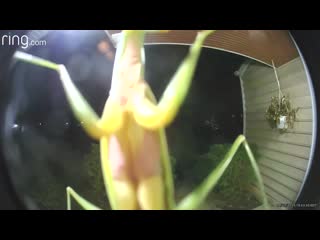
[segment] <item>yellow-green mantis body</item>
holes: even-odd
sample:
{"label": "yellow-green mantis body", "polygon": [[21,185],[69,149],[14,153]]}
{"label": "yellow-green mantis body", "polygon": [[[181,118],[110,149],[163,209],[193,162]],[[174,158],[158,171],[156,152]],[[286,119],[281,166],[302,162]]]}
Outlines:
{"label": "yellow-green mantis body", "polygon": [[[188,93],[194,74],[204,41],[214,30],[200,31],[190,49],[188,54],[170,81],[158,103],[144,77],[144,36],[150,31],[140,30],[126,30],[121,32],[121,37],[117,49],[112,78],[111,90],[100,119],[92,109],[73,83],[64,65],[57,64],[25,53],[17,52],[14,58],[58,71],[70,106],[76,118],[81,122],[84,129],[89,136],[100,141],[101,164],[105,187],[111,207],[116,210],[129,209],[133,210],[196,209],[201,205],[227,168],[239,147],[243,144],[247,152],[256,175],[261,192],[264,206],[268,209],[268,204],[259,170],[249,146],[244,136],[240,135],[235,141],[230,150],[218,166],[203,182],[198,188],[184,198],[180,203],[176,204],[174,198],[174,186],[168,148],[165,133],[165,129],[175,118]],[[92,210],[101,209],[76,193],[71,187],[67,187],[67,208],[71,210],[71,196],[85,209]]]}

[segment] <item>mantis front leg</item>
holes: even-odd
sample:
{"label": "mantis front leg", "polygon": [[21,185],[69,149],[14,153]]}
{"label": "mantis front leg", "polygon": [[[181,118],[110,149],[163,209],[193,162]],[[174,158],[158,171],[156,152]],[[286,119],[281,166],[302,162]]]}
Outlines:
{"label": "mantis front leg", "polygon": [[179,210],[190,210],[198,208],[203,202],[210,192],[216,185],[231,162],[239,147],[243,144],[248,155],[255,174],[257,179],[260,190],[262,194],[263,204],[265,209],[269,209],[269,205],[265,193],[261,175],[257,165],[256,161],[252,152],[244,136],[240,135],[235,141],[229,151],[221,162],[209,175],[200,186],[181,201],[178,205],[176,209]]}
{"label": "mantis front leg", "polygon": [[189,52],[186,58],[181,65],[173,77],[166,89],[158,105],[153,104],[149,99],[145,98],[137,100],[134,105],[134,116],[136,121],[142,126],[149,129],[158,129],[163,128],[167,126],[172,122],[185,98],[191,85],[191,80],[192,80],[201,51],[203,43],[210,34],[214,32],[214,30],[201,31],[203,32],[198,33],[195,43],[191,47]]}
{"label": "mantis front leg", "polygon": [[107,102],[103,115],[103,121],[99,119],[99,118],[95,112],[88,103],[74,84],[67,70],[64,65],[59,64],[25,53],[21,52],[17,52],[14,56],[14,58],[25,62],[44,67],[57,71],[59,75],[63,87],[67,97],[67,100],[72,110],[78,121],[82,123],[84,129],[89,135],[95,139],[99,140],[103,136],[115,131],[122,125],[122,114],[115,104],[111,102]]}

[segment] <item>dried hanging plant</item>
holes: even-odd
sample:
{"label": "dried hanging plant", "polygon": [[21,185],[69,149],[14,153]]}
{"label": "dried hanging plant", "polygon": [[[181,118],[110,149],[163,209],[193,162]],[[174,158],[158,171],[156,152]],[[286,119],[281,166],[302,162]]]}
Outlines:
{"label": "dried hanging plant", "polygon": [[272,97],[270,106],[268,108],[266,112],[266,118],[271,128],[278,128],[278,127],[281,123],[280,122],[281,117],[285,117],[283,127],[279,129],[280,133],[284,133],[287,129],[291,128],[292,129],[294,125],[294,123],[296,119],[296,114],[298,110],[298,108],[292,108],[288,96],[282,96],[280,100],[280,102],[278,97]]}
{"label": "dried hanging plant", "polygon": [[278,85],[279,91],[279,96],[277,97],[272,97],[270,106],[267,108],[266,113],[266,118],[271,128],[278,128],[280,133],[283,133],[287,131],[287,129],[291,128],[292,129],[294,125],[294,123],[296,119],[296,114],[298,110],[298,108],[292,108],[289,99],[289,97],[282,94],[278,77],[273,61],[272,62],[275,73]]}

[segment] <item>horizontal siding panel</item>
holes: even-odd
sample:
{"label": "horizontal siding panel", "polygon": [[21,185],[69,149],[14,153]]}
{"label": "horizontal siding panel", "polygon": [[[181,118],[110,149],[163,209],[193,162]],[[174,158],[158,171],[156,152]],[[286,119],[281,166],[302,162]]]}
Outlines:
{"label": "horizontal siding panel", "polygon": [[[289,68],[278,68],[277,71],[278,77],[280,82],[281,88],[286,88],[290,86],[292,86],[293,83],[298,84],[304,83],[305,82],[300,80],[302,79],[306,79],[306,76],[305,71],[302,65],[303,64],[295,64],[295,65]],[[265,68],[265,74],[262,79],[261,76],[258,78],[255,76],[257,80],[249,81],[246,82],[248,88],[258,88],[260,83],[261,84],[268,85],[272,83],[276,84],[277,87],[276,76],[274,71],[272,67],[268,68]],[[252,77],[254,76],[250,76],[248,77]]]}
{"label": "horizontal siding panel", "polygon": [[281,153],[290,153],[290,155],[296,156],[302,158],[308,159],[309,157],[310,152],[310,148],[301,146],[284,143],[276,142],[265,140],[260,140],[255,142],[256,145],[261,146],[265,148],[280,152]]}
{"label": "horizontal siding panel", "polygon": [[266,65],[256,61],[251,60],[249,63],[249,65],[246,70],[246,71],[242,73],[242,76],[249,81],[253,79],[261,79],[263,82],[263,78],[260,76],[266,76],[273,73],[273,69],[271,65]]}
{"label": "horizontal siding panel", "polygon": [[[312,134],[312,130],[313,126],[312,127],[312,122],[295,122],[294,124],[294,128],[292,129],[288,129],[288,132],[293,133]],[[276,129],[271,129],[267,121],[266,120],[260,121],[256,121],[258,120],[253,121],[247,120],[246,127],[247,125],[247,131],[257,131],[258,129],[265,130],[276,131]]]}
{"label": "horizontal siding panel", "polygon": [[283,174],[273,170],[268,167],[263,166],[265,165],[260,164],[259,166],[264,175],[269,177],[276,181],[277,182],[285,186],[289,189],[290,189],[294,192],[297,192],[299,189],[301,185],[301,182],[294,179]]}
{"label": "horizontal siding panel", "polygon": [[[264,88],[262,88],[258,90],[255,89],[251,90],[246,90],[246,100],[254,101],[261,101],[261,98],[264,98],[265,100],[270,99],[270,101],[273,96],[278,96],[279,92],[277,88],[273,89],[271,89],[263,87]],[[309,88],[307,84],[300,84],[298,85],[294,85],[290,87],[286,88],[282,88],[282,93],[285,95],[289,95],[289,98],[307,96],[309,96]]]}
{"label": "horizontal siding panel", "polygon": [[[244,87],[248,88],[248,89],[252,88],[256,88],[262,85],[269,84],[271,82],[276,84],[275,73],[272,67],[268,67],[262,64],[258,63],[253,63],[248,67],[246,72],[243,75],[244,83]],[[285,86],[283,82],[286,79],[295,78],[292,80],[297,80],[301,78],[306,80],[305,70],[301,62],[300,58],[297,58],[277,68],[277,72],[279,79],[281,87]],[[299,83],[304,82],[299,80]]]}
{"label": "horizontal siding panel", "polygon": [[313,120],[313,113],[311,108],[302,108],[298,109],[298,110],[296,114],[296,121],[308,121],[312,122]]}
{"label": "horizontal siding panel", "polygon": [[[272,189],[270,194],[270,189],[265,186],[265,194],[266,194],[269,205],[272,207],[280,206],[281,202],[274,197],[273,196]],[[262,198],[261,193],[258,186],[257,185],[253,185],[252,187],[252,191],[260,202],[262,202]]]}
{"label": "horizontal siding panel", "polygon": [[[302,84],[300,85],[285,89],[282,90],[283,94],[288,95],[289,95],[290,100],[292,98],[299,97],[310,96],[308,84]],[[247,92],[245,92],[246,96],[245,95],[245,100],[248,102],[256,102],[256,103],[260,102],[264,102],[271,99],[274,96],[278,96],[278,92],[277,90],[275,91],[268,92],[262,95],[257,95],[250,97],[247,96]]]}
{"label": "horizontal siding panel", "polygon": [[[299,169],[283,164],[276,161],[271,160],[266,158],[262,158],[260,159],[259,160],[259,165],[265,166],[271,169],[294,179],[300,182],[302,182],[304,177],[305,172]],[[300,184],[299,185],[300,187]]]}
{"label": "horizontal siding panel", "polygon": [[257,62],[251,61],[251,62],[244,73],[243,73],[242,77],[248,82],[252,79],[261,78],[261,76],[265,76],[265,75],[269,74],[270,71],[272,71],[272,68],[265,65]]}
{"label": "horizontal siding panel", "polygon": [[284,153],[279,153],[279,152],[268,149],[261,147],[258,150],[258,154],[262,157],[268,158],[274,161],[276,161],[280,163],[300,169],[304,171],[307,169],[308,164],[308,160],[303,158],[301,158]]}
{"label": "horizontal siding panel", "polygon": [[[312,121],[312,109],[308,108],[310,109],[299,109],[296,115],[296,121]],[[264,120],[266,119],[265,114],[266,110],[258,112],[251,112],[247,111],[246,114],[246,116],[247,120],[251,121],[256,120]]]}
{"label": "horizontal siding panel", "polygon": [[[305,108],[309,108],[312,109],[312,105],[310,96],[302,96],[304,97],[290,98],[290,101],[293,108],[297,108],[297,107],[305,109]],[[248,112],[261,112],[266,110],[270,104],[271,103],[271,99],[266,99],[265,102],[257,103],[248,103],[246,106]]]}
{"label": "horizontal siding panel", "polygon": [[267,139],[273,141],[287,143],[304,146],[310,147],[312,142],[312,135],[305,134],[301,134],[287,133],[281,134],[277,132],[268,130],[262,130],[258,131],[250,131],[246,133],[247,138],[253,139],[254,138],[263,139]]}
{"label": "horizontal siding panel", "polygon": [[[262,83],[258,80],[257,81],[259,84],[252,86],[251,82],[246,82],[251,84],[245,84],[246,90],[249,93],[254,91],[260,93],[258,94],[262,94],[268,91],[268,92],[273,91],[278,91],[278,87],[276,77],[273,72],[273,75],[268,74],[270,75],[263,77],[266,82]],[[290,75],[282,78],[279,77],[280,86],[282,90],[295,86],[303,84],[308,84],[300,79],[304,79],[305,73],[303,72],[297,72],[295,73]],[[260,87],[261,85],[265,86],[261,89]]]}
{"label": "horizontal siding panel", "polygon": [[284,198],[283,201],[285,200],[288,202],[289,202],[295,199],[297,195],[297,193],[296,192],[281,184],[277,182],[268,176],[264,175],[262,171],[262,176],[264,184],[280,195]]}
{"label": "horizontal siding panel", "polygon": [[278,88],[276,84],[277,83],[273,83],[268,85],[263,85],[263,88],[259,87],[259,88],[246,89],[246,98],[250,99],[254,98],[258,96],[263,96],[271,92],[278,92]]}
{"label": "horizontal siding panel", "polygon": [[[279,78],[293,74],[299,72],[305,73],[305,69],[302,63],[300,58],[295,58],[289,62],[277,68],[278,69],[279,77]],[[306,76],[303,77],[306,78]]]}
{"label": "horizontal siding panel", "polygon": [[[312,107],[311,99],[309,95],[303,95],[305,96],[300,96],[296,97],[290,96],[290,101],[292,102],[292,106],[295,107]],[[273,96],[278,96],[276,92],[275,94],[271,95],[271,97],[259,99],[255,99],[255,101],[252,101],[248,102],[249,107],[250,106],[253,106],[265,104],[265,105],[270,104],[272,95]]]}
{"label": "horizontal siding panel", "polygon": [[[260,65],[260,67],[254,68],[248,67],[248,69],[242,76],[243,79],[245,79],[244,83],[244,87],[249,89],[258,88],[259,86],[271,83],[276,83],[274,72],[272,68],[266,66]],[[247,72],[250,71],[254,71],[256,68],[256,73],[248,74]],[[263,78],[261,77],[262,75],[263,77]]]}
{"label": "horizontal siding panel", "polygon": [[312,108],[312,106],[311,97],[309,96],[304,96],[302,97],[291,97],[290,99],[292,107],[308,108]]}
{"label": "horizontal siding panel", "polygon": [[271,201],[273,206],[276,207],[281,207],[282,204],[288,204],[292,203],[292,200],[289,200],[278,193],[272,189],[267,186],[265,186],[265,190],[268,197]]}
{"label": "horizontal siding panel", "polygon": [[297,71],[297,69],[291,69],[291,74],[287,75],[280,71],[277,73],[279,73],[278,75],[280,83],[281,90],[284,89],[286,89],[293,86],[294,85],[307,84],[309,83],[305,81],[306,77],[306,74],[303,69],[303,71]]}

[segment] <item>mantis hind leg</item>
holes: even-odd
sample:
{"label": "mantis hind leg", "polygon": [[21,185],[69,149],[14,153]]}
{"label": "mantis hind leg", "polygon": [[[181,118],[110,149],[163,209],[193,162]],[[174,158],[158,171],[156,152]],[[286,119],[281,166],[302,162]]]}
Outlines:
{"label": "mantis hind leg", "polygon": [[77,193],[70,187],[68,187],[66,188],[67,198],[67,209],[70,210],[71,210],[71,195],[75,200],[83,209],[88,210],[101,210],[100,208],[91,203],[87,200],[85,199]]}
{"label": "mantis hind leg", "polygon": [[202,183],[201,185],[181,201],[178,205],[176,209],[179,210],[186,209],[184,210],[189,210],[198,208],[203,202],[208,195],[210,191],[214,188],[225,171],[231,162],[239,147],[243,144],[248,155],[255,174],[257,179],[260,190],[262,194],[263,204],[265,209],[269,209],[269,205],[265,193],[261,175],[257,165],[256,161],[252,152],[244,136],[240,135],[235,141],[229,151],[221,162],[209,175]]}

